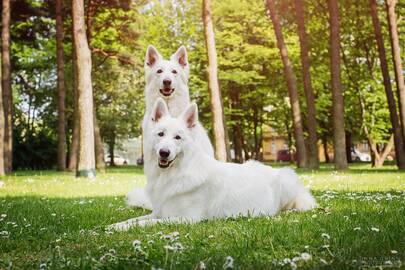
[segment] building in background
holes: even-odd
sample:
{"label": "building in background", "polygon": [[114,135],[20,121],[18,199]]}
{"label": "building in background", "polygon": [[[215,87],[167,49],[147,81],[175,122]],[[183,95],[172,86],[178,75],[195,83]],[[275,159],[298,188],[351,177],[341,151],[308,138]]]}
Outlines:
{"label": "building in background", "polygon": [[[272,127],[266,127],[263,132],[263,140],[262,144],[263,154],[263,160],[271,162],[290,162],[295,160],[295,148],[289,149],[289,144],[287,136],[279,134]],[[354,144],[352,156],[354,161],[363,161],[368,162],[372,160],[369,154],[370,150],[369,146],[367,141],[359,141]],[[322,163],[326,161],[325,149],[319,141],[318,145],[319,159]],[[327,153],[331,162],[334,156],[332,143],[327,143]],[[387,159],[392,161],[392,154]]]}
{"label": "building in background", "polygon": [[263,141],[262,145],[263,153],[263,160],[266,161],[277,161],[278,152],[282,151],[286,151],[289,152],[288,141],[284,135],[281,135],[276,132],[273,128],[269,127],[270,128],[266,128],[263,132]]}
{"label": "building in background", "polygon": [[[137,138],[132,138],[123,140],[118,142],[116,147],[114,150],[115,159],[117,159],[121,160],[122,159],[126,161],[126,164],[119,164],[124,162],[117,162],[117,165],[137,165],[137,159],[141,157],[142,153],[142,141],[141,137]],[[105,158],[107,162],[108,160],[108,148],[105,144],[104,148]]]}

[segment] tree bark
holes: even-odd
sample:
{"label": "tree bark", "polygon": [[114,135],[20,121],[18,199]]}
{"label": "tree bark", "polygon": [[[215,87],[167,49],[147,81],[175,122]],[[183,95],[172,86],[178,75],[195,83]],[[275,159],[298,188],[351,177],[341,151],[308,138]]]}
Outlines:
{"label": "tree bark", "polygon": [[325,163],[330,163],[330,159],[328,151],[327,138],[328,137],[324,135],[321,140],[322,142],[325,158]]}
{"label": "tree bark", "polygon": [[[1,84],[0,85],[0,176],[4,176],[6,171],[5,168],[4,152],[5,148],[4,140],[5,130],[5,120],[4,116],[3,99],[3,90]],[[1,65],[0,64],[0,69],[1,69]],[[1,73],[1,71],[0,70],[0,75]]]}
{"label": "tree bark", "polygon": [[385,48],[382,35],[380,22],[378,16],[377,5],[376,0],[369,0],[370,6],[370,12],[373,24],[375,36],[377,44],[379,56],[381,69],[384,83],[384,86],[387,98],[389,111],[390,111],[390,119],[393,129],[396,158],[397,165],[399,169],[405,169],[405,162],[404,139],[402,134],[397,112],[394,96],[392,89],[386,56]]}
{"label": "tree bark", "polygon": [[385,0],[386,6],[387,16],[388,22],[390,35],[391,47],[392,52],[396,83],[397,87],[398,101],[400,120],[402,131],[403,140],[405,141],[405,85],[401,58],[399,40],[397,22],[395,8],[398,0]]}
{"label": "tree bark", "polygon": [[[96,109],[94,111],[94,119],[93,117],[94,125],[94,130],[95,150],[96,166],[97,170],[102,171],[100,172],[105,172],[105,167],[106,167],[104,159],[104,152],[102,140],[97,118]],[[92,0],[89,0],[87,4],[86,15],[86,34],[90,50],[92,47],[91,43],[93,35],[92,36],[93,23],[95,14],[97,10],[97,3]],[[91,49],[91,55],[92,53],[93,52]]]}
{"label": "tree bark", "polygon": [[258,109],[259,108],[255,107],[253,109],[253,118],[254,144],[254,159],[256,160],[260,160],[260,146],[261,146],[259,137],[258,133],[259,119],[259,114]]}
{"label": "tree bark", "polygon": [[306,99],[308,113],[307,115],[308,137],[308,155],[307,160],[308,164],[308,168],[316,169],[319,168],[319,163],[317,130],[316,111],[314,93],[312,86],[310,72],[310,68],[309,53],[306,29],[305,25],[304,10],[304,4],[303,0],[295,0],[295,4],[297,21],[300,44],[301,65],[305,95]]}
{"label": "tree bark", "polygon": [[62,0],[56,0],[56,36],[57,54],[56,58],[57,64],[57,81],[58,103],[58,170],[63,172],[66,168],[66,149],[65,114],[65,90],[64,69],[63,36],[63,24],[61,11],[62,9]]}
{"label": "tree bark", "polygon": [[345,140],[346,144],[345,146],[346,158],[348,163],[352,163],[353,162],[351,154],[352,146],[352,136],[351,132],[347,131],[346,131],[345,136]]}
{"label": "tree bark", "polygon": [[226,140],[225,129],[225,124],[223,114],[223,106],[219,87],[217,69],[217,57],[215,45],[215,39],[212,19],[211,10],[211,0],[203,0],[203,15],[204,29],[208,61],[208,75],[210,98],[211,107],[213,123],[215,147],[215,155],[218,160],[223,161],[227,160]]}
{"label": "tree bark", "polygon": [[389,140],[387,144],[385,145],[384,149],[380,155],[379,161],[380,162],[375,164],[375,167],[379,167],[383,166],[383,164],[388,155],[392,149],[394,145],[394,139],[393,135],[391,135]]}
{"label": "tree bark", "polygon": [[114,131],[111,135],[111,136],[110,140],[108,144],[109,148],[110,163],[109,165],[113,167],[114,166],[115,166],[114,156],[115,154],[114,155],[115,141],[115,133]]}
{"label": "tree bark", "polygon": [[[234,161],[238,163],[242,163],[243,161],[243,138],[241,126],[240,117],[239,115],[233,112],[231,116],[231,120],[233,121],[233,143],[235,155],[235,159]],[[230,94],[231,104],[231,109],[236,110],[240,109],[240,103],[239,90],[234,87],[236,86],[232,85],[231,84]]]}
{"label": "tree bark", "polygon": [[297,163],[298,167],[306,167],[307,164],[305,138],[304,140],[303,130],[300,107],[297,88],[294,74],[290,60],[289,60],[287,48],[285,44],[278,16],[277,16],[275,7],[274,0],[267,0],[267,6],[270,17],[272,22],[276,37],[277,41],[277,45],[279,49],[283,64],[284,70],[284,74],[286,81],[290,99],[295,141],[297,150]]}
{"label": "tree bark", "polygon": [[104,153],[103,143],[101,138],[100,129],[98,123],[96,112],[94,110],[94,119],[93,117],[94,125],[94,134],[95,146],[96,162],[96,166],[97,170],[102,171],[100,172],[105,172],[105,168]]}
{"label": "tree bark", "polygon": [[76,176],[95,177],[96,173],[95,168],[94,130],[93,115],[93,93],[91,79],[91,56],[87,40],[84,19],[84,4],[83,0],[73,0],[73,18],[74,40],[77,57],[78,85],[78,106],[80,127],[79,130],[79,153],[77,171]]}
{"label": "tree bark", "polygon": [[340,55],[339,10],[337,0],[328,0],[328,5],[330,16],[330,50],[331,72],[332,96],[333,121],[334,139],[334,156],[335,168],[339,170],[347,169],[348,165],[347,164],[345,134],[344,111],[344,102],[341,88],[340,69]]}
{"label": "tree bark", "polygon": [[13,150],[13,101],[11,85],[11,74],[10,51],[10,0],[2,0],[2,32],[1,36],[2,42],[2,87],[4,114],[5,121],[4,142],[4,164],[6,172],[12,172]]}
{"label": "tree bark", "polygon": [[74,104],[73,123],[73,127],[72,138],[69,156],[69,168],[67,168],[71,171],[75,171],[77,167],[78,154],[79,142],[79,124],[78,101],[78,94],[77,71],[77,59],[75,47],[73,46],[72,50],[73,72],[73,100]]}

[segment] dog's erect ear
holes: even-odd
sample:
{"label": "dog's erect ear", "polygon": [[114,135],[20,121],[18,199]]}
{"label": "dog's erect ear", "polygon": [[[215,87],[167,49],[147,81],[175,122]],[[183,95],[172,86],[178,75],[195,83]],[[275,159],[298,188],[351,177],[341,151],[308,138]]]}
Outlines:
{"label": "dog's erect ear", "polygon": [[152,121],[154,122],[158,122],[160,119],[168,114],[168,110],[167,106],[165,102],[162,98],[159,97],[156,101],[153,108],[152,113]]}
{"label": "dog's erect ear", "polygon": [[194,103],[190,104],[183,114],[183,118],[188,128],[192,128],[195,127],[198,122],[198,108],[196,104],[196,103],[192,102]]}
{"label": "dog's erect ear", "polygon": [[182,45],[171,57],[171,60],[177,61],[180,65],[181,66],[184,68],[188,66],[188,62],[187,53],[185,46]]}
{"label": "dog's erect ear", "polygon": [[161,57],[161,56],[155,47],[151,45],[148,45],[147,51],[146,53],[145,62],[147,66],[152,67]]}

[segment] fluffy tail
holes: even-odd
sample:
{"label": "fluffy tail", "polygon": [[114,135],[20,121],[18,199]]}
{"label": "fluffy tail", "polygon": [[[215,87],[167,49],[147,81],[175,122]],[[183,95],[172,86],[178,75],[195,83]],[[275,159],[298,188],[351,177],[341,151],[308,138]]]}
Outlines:
{"label": "fluffy tail", "polygon": [[131,207],[140,207],[145,209],[152,210],[152,205],[144,189],[139,188],[135,188],[129,192],[126,199],[127,205]]}
{"label": "fluffy tail", "polygon": [[316,208],[317,206],[316,200],[314,198],[311,194],[309,190],[302,184],[294,170],[288,168],[280,169],[279,174],[284,195],[282,200],[282,204],[284,207],[284,209],[290,209],[292,208],[300,211],[304,211]]}

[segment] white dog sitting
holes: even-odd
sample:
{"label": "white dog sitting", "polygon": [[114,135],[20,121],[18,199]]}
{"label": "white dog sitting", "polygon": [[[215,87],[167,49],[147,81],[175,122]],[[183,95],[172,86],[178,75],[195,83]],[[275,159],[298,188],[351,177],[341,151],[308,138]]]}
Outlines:
{"label": "white dog sitting", "polygon": [[[170,60],[165,60],[160,54],[155,47],[149,45],[147,49],[144,68],[146,85],[145,86],[145,113],[142,126],[144,132],[143,141],[143,145],[148,144],[149,140],[147,131],[149,123],[151,120],[151,112],[154,104],[159,97],[164,99],[172,116],[177,117],[190,104],[188,83],[189,75],[189,66],[186,49],[183,45],[170,57]],[[151,210],[152,206],[149,199],[145,193],[144,189],[134,188],[127,196],[127,205],[145,208]],[[201,124],[197,123],[192,135],[199,143],[200,147],[210,156],[214,156],[214,151],[212,145],[206,132]],[[145,160],[145,172],[149,171],[147,162]],[[146,173],[147,181],[151,181],[148,173]]]}
{"label": "white dog sitting", "polygon": [[192,104],[177,118],[171,117],[165,102],[158,98],[152,111],[152,122],[148,130],[149,144],[145,145],[145,162],[151,165],[149,169],[152,177],[148,178],[146,190],[153,205],[153,210],[152,214],[132,219],[119,223],[111,225],[109,229],[126,230],[133,226],[142,226],[165,222],[191,223],[206,219],[222,218],[240,216],[258,216],[262,215],[273,216],[286,209],[308,210],[316,207],[316,201],[310,193],[299,180],[295,172],[291,169],[275,169],[257,162],[252,161],[242,164],[219,162],[209,155],[199,147],[200,142],[193,137],[193,130],[197,127],[198,121],[197,104]]}

